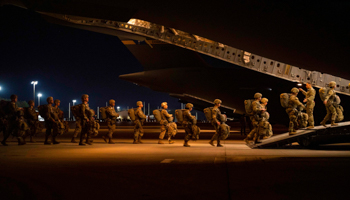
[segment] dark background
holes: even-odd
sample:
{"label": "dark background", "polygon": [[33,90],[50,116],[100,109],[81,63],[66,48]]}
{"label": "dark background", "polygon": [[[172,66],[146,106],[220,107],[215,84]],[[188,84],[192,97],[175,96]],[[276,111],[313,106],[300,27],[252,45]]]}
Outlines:
{"label": "dark background", "polygon": [[[147,88],[138,86],[129,82],[118,79],[118,75],[144,71],[141,65],[117,37],[81,30],[48,23],[37,13],[12,6],[2,6],[0,10],[0,87],[1,85],[0,97],[8,99],[11,94],[17,94],[20,101],[27,101],[33,99],[33,86],[30,81],[38,81],[36,88],[36,95],[40,92],[44,95],[40,99],[40,104],[46,103],[46,98],[50,96],[61,100],[61,107],[64,111],[68,111],[68,103],[75,99],[80,103],[81,94],[90,94],[90,107],[96,110],[96,106],[104,106],[109,99],[116,99],[116,106],[120,106],[122,110],[130,107],[136,107],[136,101],[140,100],[151,104],[152,109],[157,108],[162,102],[167,101],[170,109],[180,108],[180,104],[177,99],[171,97],[167,94],[153,91]],[[36,97],[36,106],[38,101]]]}

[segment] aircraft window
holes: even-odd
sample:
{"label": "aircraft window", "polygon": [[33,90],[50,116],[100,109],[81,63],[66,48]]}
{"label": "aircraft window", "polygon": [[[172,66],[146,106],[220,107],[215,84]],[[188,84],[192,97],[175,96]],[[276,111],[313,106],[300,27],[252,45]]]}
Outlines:
{"label": "aircraft window", "polygon": [[236,53],[232,53],[233,57],[235,54]]}
{"label": "aircraft window", "polygon": [[231,52],[227,51],[227,55],[228,54]]}
{"label": "aircraft window", "polygon": [[310,80],[310,78],[307,78],[307,80]]}
{"label": "aircraft window", "polygon": [[264,64],[266,64],[266,61],[264,61]]}
{"label": "aircraft window", "polygon": [[299,78],[299,75],[295,76],[298,78]]}
{"label": "aircraft window", "polygon": [[280,67],[280,63],[279,64],[278,62],[277,67]]}
{"label": "aircraft window", "polygon": [[346,89],[349,89],[349,86],[347,86]]}
{"label": "aircraft window", "polygon": [[254,55],[250,58],[254,59],[255,58]]}
{"label": "aircraft window", "polygon": [[219,47],[216,47],[216,49],[219,49]]}
{"label": "aircraft window", "polygon": [[273,62],[271,61],[270,65],[273,65]]}
{"label": "aircraft window", "polygon": [[222,48],[222,51],[224,51],[224,48]]}
{"label": "aircraft window", "polygon": [[238,57],[240,57],[240,54],[238,54]]}
{"label": "aircraft window", "polygon": [[336,86],[339,87],[339,85]]}
{"label": "aircraft window", "polygon": [[259,58],[257,61],[258,62],[260,62]]}

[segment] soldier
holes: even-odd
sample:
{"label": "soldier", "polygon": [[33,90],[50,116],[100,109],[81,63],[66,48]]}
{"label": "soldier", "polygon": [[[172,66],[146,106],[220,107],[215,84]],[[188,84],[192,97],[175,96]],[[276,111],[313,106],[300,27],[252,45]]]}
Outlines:
{"label": "soldier", "polygon": [[75,128],[73,136],[71,140],[72,143],[77,143],[77,141],[75,139],[82,130],[81,123],[82,125],[82,120],[80,116],[76,116],[75,118],[76,122],[76,128]]}
{"label": "soldier", "polygon": [[27,102],[29,106],[26,110],[26,112],[25,114],[27,122],[29,127],[29,131],[27,133],[27,137],[29,134],[30,138],[30,142],[32,143],[35,143],[34,138],[35,135],[40,128],[40,123],[38,120],[38,114],[35,110],[34,105],[35,107],[35,104],[33,100],[31,100]]}
{"label": "soldier", "polygon": [[304,98],[303,102],[306,103],[306,111],[308,116],[308,120],[309,126],[306,128],[310,129],[314,128],[314,121],[313,112],[315,105],[314,99],[315,99],[316,92],[315,90],[310,83],[306,83],[306,87],[308,90],[307,92],[305,91],[301,88],[298,89],[305,95],[305,100]]}
{"label": "soldier", "polygon": [[185,132],[184,145],[182,146],[189,147],[191,146],[188,143],[191,137],[194,133],[193,134],[192,126],[196,123],[196,119],[195,116],[191,115],[190,111],[193,109],[193,104],[189,103],[187,103],[185,107],[186,109],[187,110],[183,111],[183,124],[182,124],[185,129]]}
{"label": "soldier", "polygon": [[214,103],[215,104],[212,110],[212,120],[211,122],[214,127],[216,132],[215,133],[209,143],[210,145],[214,146],[213,142],[216,138],[217,140],[217,147],[222,147],[224,146],[220,144],[220,138],[221,134],[220,129],[221,121],[220,121],[222,117],[220,116],[222,115],[220,110],[219,108],[221,105],[222,101],[220,99],[216,99],[215,98]]}
{"label": "soldier", "polygon": [[289,97],[288,106],[288,108],[286,108],[286,111],[289,116],[290,121],[289,124],[289,134],[291,135],[296,134],[296,129],[297,129],[299,125],[297,121],[298,114],[299,110],[305,109],[305,106],[299,101],[297,96],[299,92],[299,89],[295,87],[291,89],[291,93]]}
{"label": "soldier", "polygon": [[89,102],[89,96],[86,94],[85,94],[81,96],[82,104],[79,105],[79,113],[80,113],[79,117],[81,118],[80,123],[81,127],[80,140],[79,145],[86,145],[87,144],[92,145],[91,141],[89,140],[89,136],[86,137],[86,144],[83,141],[84,138],[87,133],[88,135],[88,129],[87,122],[89,122],[90,121],[88,115],[89,110],[90,110],[88,102]]}
{"label": "soldier", "polygon": [[51,142],[48,141],[49,136],[52,134],[52,143],[54,144],[58,144],[60,143],[56,141],[56,133],[52,133],[53,128],[53,124],[56,123],[55,117],[54,114],[54,110],[52,106],[53,102],[54,104],[53,97],[49,97],[47,98],[47,102],[48,104],[43,108],[45,108],[45,112],[46,112],[45,116],[43,116],[45,120],[45,123],[46,131],[44,144],[47,145],[51,145]]}
{"label": "soldier", "polygon": [[246,138],[244,140],[248,145],[249,141],[250,140],[254,139],[254,136],[259,135],[258,130],[259,132],[259,126],[258,115],[260,115],[265,109],[261,106],[260,102],[262,98],[262,94],[260,93],[255,93],[254,95],[254,99],[255,99],[252,104],[252,112],[254,112],[250,115],[250,119],[252,123],[253,127],[253,128]]}
{"label": "soldier", "polygon": [[166,109],[168,108],[167,102],[162,102],[164,103],[161,103],[162,110],[161,111],[161,119],[162,117],[161,126],[161,132],[159,136],[159,139],[158,144],[165,144],[162,142],[162,138],[163,140],[166,132],[167,133],[168,131],[168,140],[169,144],[173,144],[175,142],[171,140],[171,136],[173,136],[169,133],[169,123],[173,122],[172,121],[173,115],[168,113]]}
{"label": "soldier", "polygon": [[[18,107],[16,103],[17,103],[18,96],[16,95],[11,95],[10,100],[11,98],[11,102],[10,102],[5,106],[4,111],[5,109],[4,125],[3,131],[4,137],[2,142],[1,142],[4,146],[8,146],[6,142],[7,138],[13,133],[16,127],[16,122],[18,119],[18,111],[20,111],[23,109]],[[25,144],[22,137],[21,136],[17,136],[18,141],[18,145],[21,145]]]}
{"label": "soldier", "polygon": [[337,116],[336,109],[334,106],[334,104],[336,93],[335,89],[336,83],[337,82],[331,81],[329,84],[330,89],[329,89],[325,99],[323,103],[324,103],[326,108],[327,114],[324,119],[320,124],[326,127],[326,122],[329,120],[331,120],[331,126],[336,126],[339,124],[335,123],[335,121]]}
{"label": "soldier", "polygon": [[142,126],[146,118],[145,114],[142,111],[143,105],[142,101],[137,101],[137,103],[136,103],[138,107],[135,111],[135,119],[134,124],[135,122],[134,131],[134,139],[133,143],[136,144],[141,143],[142,145],[143,141],[142,143],[141,139],[144,133],[143,127]]}
{"label": "soldier", "polygon": [[263,136],[265,140],[266,139],[269,138],[273,135],[272,130],[272,128],[268,120],[269,120],[270,115],[269,114],[267,111],[267,107],[268,99],[266,98],[262,98],[261,101],[261,105],[262,109],[264,109],[258,117],[259,125],[259,129],[255,137],[255,142],[258,143],[260,142],[260,137]]}
{"label": "soldier", "polygon": [[[109,99],[109,105],[106,110],[107,117],[106,122],[107,122],[109,131],[108,132],[105,136],[102,136],[102,137],[106,143],[112,144],[116,144],[112,141],[112,136],[116,129],[116,120],[119,115],[115,110],[114,105],[115,107],[115,100],[111,99],[110,101]],[[106,141],[109,140],[108,142]]]}

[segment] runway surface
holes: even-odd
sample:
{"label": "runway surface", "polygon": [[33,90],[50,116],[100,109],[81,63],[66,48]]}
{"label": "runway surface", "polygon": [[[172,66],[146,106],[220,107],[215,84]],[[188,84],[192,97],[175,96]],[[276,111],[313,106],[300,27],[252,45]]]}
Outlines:
{"label": "runway surface", "polygon": [[[145,135],[144,144],[132,144],[132,126],[125,126],[121,132],[114,135],[116,144],[107,144],[99,137],[94,139],[94,144],[90,146],[81,146],[69,142],[73,130],[58,139],[62,143],[57,145],[43,145],[43,137],[38,137],[36,142],[21,146],[17,146],[14,139],[10,139],[9,146],[0,146],[0,199],[130,199],[331,199],[339,199],[347,195],[350,161],[350,144],[343,144],[321,146],[316,149],[302,149],[296,143],[286,149],[249,149],[240,138],[244,138],[233,128],[232,139],[224,141],[222,148],[213,147],[208,144],[209,139],[203,139],[196,142],[191,141],[189,148],[183,147],[182,130],[176,137],[175,144],[157,144],[157,136],[160,130],[155,127],[147,127]],[[213,134],[212,129],[203,129],[203,133],[207,132],[208,136]],[[101,130],[101,135],[105,134],[106,130]]]}

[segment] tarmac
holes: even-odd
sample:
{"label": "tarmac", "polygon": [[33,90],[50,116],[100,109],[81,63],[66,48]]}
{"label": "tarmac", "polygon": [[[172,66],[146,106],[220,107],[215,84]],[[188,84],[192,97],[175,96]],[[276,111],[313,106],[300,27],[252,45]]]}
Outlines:
{"label": "tarmac", "polygon": [[106,144],[100,137],[106,133],[106,129],[101,129],[99,137],[94,139],[93,145],[81,146],[70,141],[73,130],[57,139],[62,143],[55,145],[43,145],[43,137],[39,135],[36,143],[28,143],[22,146],[17,146],[15,138],[10,138],[7,146],[0,146],[0,199],[150,199],[332,199],[338,199],[346,197],[350,175],[349,171],[350,163],[350,144],[341,144],[320,146],[315,149],[304,149],[295,143],[285,149],[252,149],[245,145],[237,127],[233,126],[230,138],[223,142],[224,148],[209,146],[207,138],[213,134],[213,130],[208,126],[202,126],[201,140],[190,142],[191,148],[183,147],[183,129],[180,129],[174,144],[157,144],[159,131],[157,126],[146,126],[144,144],[132,144],[132,136],[133,126],[120,126],[114,135],[116,144]]}

